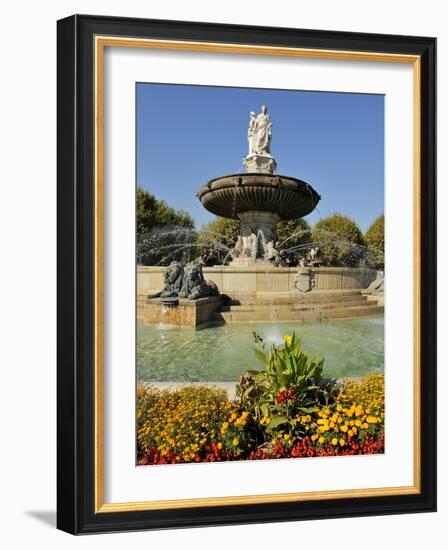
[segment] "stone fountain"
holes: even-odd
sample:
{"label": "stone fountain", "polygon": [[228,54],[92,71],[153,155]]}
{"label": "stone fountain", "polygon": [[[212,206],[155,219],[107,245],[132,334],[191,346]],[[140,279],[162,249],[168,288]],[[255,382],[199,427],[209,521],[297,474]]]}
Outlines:
{"label": "stone fountain", "polygon": [[191,262],[184,267],[176,261],[166,268],[155,266],[141,267],[138,273],[138,291],[137,314],[145,323],[203,326],[211,322],[291,321],[302,322],[384,314],[383,306],[360,293],[376,279],[376,272],[372,269],[340,267],[321,267],[318,256],[318,248],[314,244],[296,268],[285,265],[278,251],[277,224],[280,220],[298,219],[312,212],[320,200],[320,196],[310,184],[294,177],[275,173],[277,164],[270,150],[273,124],[264,105],[259,114],[250,113],[248,136],[249,151],[243,162],[247,173],[225,175],[209,181],[199,189],[197,196],[207,210],[218,216],[241,220],[241,230],[234,247],[229,251],[232,259],[229,265],[218,265],[203,268],[199,261]]}
{"label": "stone fountain", "polygon": [[280,221],[300,218],[312,212],[320,200],[320,196],[308,183],[293,177],[274,173],[277,165],[270,151],[270,146],[272,135],[272,122],[265,105],[257,116],[251,111],[248,132],[249,153],[242,161],[248,173],[226,175],[211,180],[201,187],[197,195],[203,206],[215,215],[227,218],[239,219],[241,223],[241,231],[232,253],[233,260],[230,265],[234,267],[267,264],[281,265],[281,260],[276,246],[277,240],[276,224]]}

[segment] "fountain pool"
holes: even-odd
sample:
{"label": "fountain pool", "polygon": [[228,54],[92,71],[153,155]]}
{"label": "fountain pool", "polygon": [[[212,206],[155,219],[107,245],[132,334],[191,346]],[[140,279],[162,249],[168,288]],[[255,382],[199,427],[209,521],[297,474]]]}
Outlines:
{"label": "fountain pool", "polygon": [[294,331],[301,337],[303,348],[310,355],[317,355],[325,358],[325,375],[339,378],[348,377],[358,377],[373,372],[382,372],[384,368],[384,317],[372,317],[368,318],[304,324],[284,323],[248,323],[228,324],[197,330],[186,327],[172,327],[150,326],[137,322],[137,378],[145,382],[226,382],[235,381],[249,369],[261,369],[262,365],[257,361],[253,352],[252,332],[255,331],[268,343],[272,342],[281,343],[284,334],[290,334]]}

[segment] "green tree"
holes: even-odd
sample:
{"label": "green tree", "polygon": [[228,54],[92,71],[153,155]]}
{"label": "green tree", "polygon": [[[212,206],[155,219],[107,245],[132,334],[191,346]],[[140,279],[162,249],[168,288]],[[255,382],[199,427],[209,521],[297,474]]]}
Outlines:
{"label": "green tree", "polygon": [[164,201],[159,201],[150,193],[144,190],[142,187],[138,186],[136,196],[137,230],[139,234],[149,233],[156,227],[163,227],[172,226],[194,229],[194,221],[188,213],[182,210],[177,210],[168,206]]}
{"label": "green tree", "polygon": [[137,236],[137,261],[139,265],[167,265],[174,260],[186,262],[195,257],[195,251],[197,236],[193,219],[187,212],[169,207],[164,201],[159,201],[150,193],[138,186],[136,196]]}
{"label": "green tree", "polygon": [[197,245],[198,243],[197,252],[198,256],[201,256],[208,265],[226,263],[232,259],[229,253],[229,249],[233,248],[235,244],[240,231],[241,225],[239,220],[221,217],[218,217],[202,227],[198,234]]}
{"label": "green tree", "polygon": [[369,255],[369,262],[372,267],[379,270],[384,270],[384,214],[381,214],[370,226],[365,234],[365,240]]}
{"label": "green tree", "polygon": [[311,228],[307,221],[303,219],[295,219],[291,220],[282,220],[277,224],[278,246],[280,254],[287,262],[291,266],[297,265],[300,258],[305,254],[307,249],[304,245],[311,242]]}
{"label": "green tree", "polygon": [[312,231],[312,240],[316,243],[319,248],[319,257],[323,265],[336,267],[338,266],[355,267],[361,265],[365,262],[366,254],[365,242],[361,231],[355,221],[348,217],[337,213],[323,219],[316,223]]}

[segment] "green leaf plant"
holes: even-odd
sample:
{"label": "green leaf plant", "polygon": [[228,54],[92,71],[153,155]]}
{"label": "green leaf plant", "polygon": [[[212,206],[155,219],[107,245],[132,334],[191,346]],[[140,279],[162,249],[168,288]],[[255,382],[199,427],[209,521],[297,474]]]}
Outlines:
{"label": "green leaf plant", "polygon": [[300,436],[303,423],[300,419],[305,415],[309,415],[318,412],[322,407],[330,405],[334,402],[339,392],[335,379],[323,378],[324,360],[314,356],[310,358],[302,349],[300,339],[295,333],[285,336],[282,345],[272,344],[267,348],[259,334],[253,333],[255,343],[254,354],[265,368],[261,370],[249,370],[245,376],[241,377],[237,389],[237,395],[240,400],[241,409],[248,411],[257,423],[265,424],[267,433],[279,432],[295,437]]}

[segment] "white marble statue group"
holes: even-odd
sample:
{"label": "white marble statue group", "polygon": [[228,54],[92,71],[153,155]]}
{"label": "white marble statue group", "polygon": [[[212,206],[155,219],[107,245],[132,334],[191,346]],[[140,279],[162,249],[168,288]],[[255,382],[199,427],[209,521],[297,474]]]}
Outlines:
{"label": "white marble statue group", "polygon": [[[261,228],[256,232],[252,232],[247,235],[239,235],[233,251],[234,258],[242,258],[249,259],[253,261],[260,259],[267,261],[273,262],[277,259],[278,254],[275,248],[273,240],[266,240],[266,237]],[[265,233],[270,233],[264,228],[263,228]]]}
{"label": "white marble statue group", "polygon": [[248,156],[255,155],[270,155],[270,145],[272,134],[272,123],[270,117],[267,112],[267,107],[263,104],[261,111],[258,115],[253,111],[250,112],[249,126],[248,131],[248,139],[249,151]]}

